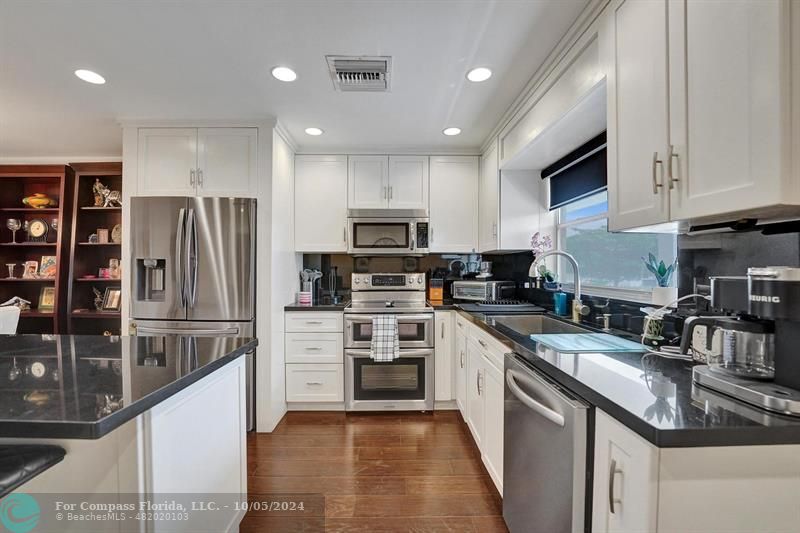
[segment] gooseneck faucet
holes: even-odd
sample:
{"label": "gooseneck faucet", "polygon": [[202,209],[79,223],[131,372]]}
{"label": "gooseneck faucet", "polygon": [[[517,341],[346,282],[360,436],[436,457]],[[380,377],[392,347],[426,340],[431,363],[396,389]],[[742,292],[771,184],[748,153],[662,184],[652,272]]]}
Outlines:
{"label": "gooseneck faucet", "polygon": [[537,267],[542,260],[548,256],[557,255],[566,258],[572,266],[574,275],[574,297],[572,307],[572,320],[576,322],[580,322],[580,317],[590,314],[590,308],[582,303],[581,298],[581,286],[579,268],[578,264],[573,255],[566,252],[558,250],[551,250],[539,254],[532,263],[529,269],[529,277],[534,278],[538,277]]}

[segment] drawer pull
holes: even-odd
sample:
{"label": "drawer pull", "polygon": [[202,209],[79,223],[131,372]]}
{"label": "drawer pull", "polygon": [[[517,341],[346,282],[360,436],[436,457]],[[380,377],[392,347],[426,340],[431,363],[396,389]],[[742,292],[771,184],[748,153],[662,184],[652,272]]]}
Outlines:
{"label": "drawer pull", "polygon": [[487,344],[482,340],[479,339],[478,341],[481,346],[486,349],[488,348]]}
{"label": "drawer pull", "polygon": [[323,321],[308,321],[307,319],[306,324],[311,325],[322,325],[323,323]]}
{"label": "drawer pull", "polygon": [[308,351],[319,351],[323,349],[320,347],[305,347],[305,350]]}
{"label": "drawer pull", "polygon": [[306,385],[311,386],[320,386],[324,384],[322,382],[314,381],[308,381],[307,380]]}

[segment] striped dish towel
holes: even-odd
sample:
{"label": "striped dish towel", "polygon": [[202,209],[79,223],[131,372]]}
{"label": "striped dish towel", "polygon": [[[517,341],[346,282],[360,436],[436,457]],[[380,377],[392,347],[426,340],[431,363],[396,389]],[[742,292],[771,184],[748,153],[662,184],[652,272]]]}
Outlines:
{"label": "striped dish towel", "polygon": [[399,351],[398,324],[396,315],[388,314],[382,314],[373,317],[372,324],[372,332],[370,358],[375,361],[382,362],[390,362],[400,357]]}

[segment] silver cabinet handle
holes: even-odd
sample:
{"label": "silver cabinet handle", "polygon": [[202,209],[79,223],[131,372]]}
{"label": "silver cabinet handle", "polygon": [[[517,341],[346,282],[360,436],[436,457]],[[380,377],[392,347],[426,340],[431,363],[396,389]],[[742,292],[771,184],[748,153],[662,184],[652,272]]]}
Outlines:
{"label": "silver cabinet handle", "polygon": [[383,189],[383,198],[386,199],[388,198],[388,187],[384,186]]}
{"label": "silver cabinet handle", "polygon": [[669,189],[672,190],[675,188],[675,183],[679,181],[679,179],[674,177],[673,160],[677,160],[679,156],[675,151],[674,146],[670,144],[669,147],[667,157],[667,171],[669,182]]}
{"label": "silver cabinet handle", "polygon": [[456,322],[456,323],[458,327],[463,329],[463,324],[460,322]]}
{"label": "silver cabinet handle", "polygon": [[322,382],[314,381],[308,381],[307,380],[306,385],[311,386],[320,386],[324,384]]}
{"label": "silver cabinet handle", "polygon": [[203,172],[199,167],[197,170],[197,177],[198,185],[201,187],[203,187]]}
{"label": "silver cabinet handle", "polygon": [[445,335],[445,324],[442,324],[441,331],[441,339],[444,339]]}
{"label": "silver cabinet handle", "polygon": [[305,350],[308,351],[320,351],[323,349],[320,347],[305,347]]}
{"label": "silver cabinet handle", "polygon": [[487,348],[487,344],[482,340],[479,339],[478,341],[481,346],[486,349]]}
{"label": "silver cabinet handle", "polygon": [[433,227],[430,227],[429,230],[430,235],[429,240],[431,242],[435,241],[434,240],[434,234]]}
{"label": "silver cabinet handle", "polygon": [[479,370],[476,374],[476,387],[477,393],[480,397],[481,394],[480,377],[480,372]]}
{"label": "silver cabinet handle", "polygon": [[347,242],[347,226],[343,227],[343,242]]}
{"label": "silver cabinet handle", "polygon": [[497,223],[493,223],[492,228],[492,235],[493,237],[497,237]]}
{"label": "silver cabinet handle", "polygon": [[614,498],[615,478],[617,474],[623,474],[622,470],[617,468],[617,464],[616,459],[612,459],[610,464],[609,475],[609,485],[608,489],[609,497],[609,510],[611,514],[615,514],[616,511],[615,506],[616,503],[621,503],[621,499]]}
{"label": "silver cabinet handle", "polygon": [[483,384],[483,373],[479,371],[478,374],[478,394],[482,396]]}
{"label": "silver cabinet handle", "polygon": [[658,182],[657,175],[657,166],[663,163],[658,157],[658,151],[653,152],[652,165],[652,176],[653,194],[657,195],[659,191],[657,190],[663,186],[663,184]]}
{"label": "silver cabinet handle", "polygon": [[308,320],[307,319],[306,324],[311,325],[320,325],[324,323],[321,321],[312,321]]}
{"label": "silver cabinet handle", "polygon": [[460,353],[460,368],[463,369],[464,367],[464,355],[465,355],[463,350],[461,350]]}
{"label": "silver cabinet handle", "polygon": [[196,170],[194,169],[190,169],[190,186],[194,187],[195,186],[195,182]]}
{"label": "silver cabinet handle", "polygon": [[516,382],[516,378],[519,374],[517,371],[510,369],[506,371],[506,381],[509,388],[513,395],[519,399],[524,405],[560,427],[565,427],[565,420],[563,416],[550,408],[532,398],[523,391]]}
{"label": "silver cabinet handle", "polygon": [[393,187],[391,186],[389,186],[388,191],[388,196],[390,200],[393,198]]}

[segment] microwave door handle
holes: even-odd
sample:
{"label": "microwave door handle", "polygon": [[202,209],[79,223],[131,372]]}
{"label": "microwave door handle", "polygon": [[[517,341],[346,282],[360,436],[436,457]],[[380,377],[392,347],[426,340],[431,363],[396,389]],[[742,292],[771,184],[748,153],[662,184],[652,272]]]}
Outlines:
{"label": "microwave door handle", "polygon": [[185,237],[185,229],[186,209],[182,207],[179,211],[177,225],[174,260],[175,266],[175,273],[178,303],[181,308],[186,308],[185,295],[185,282],[184,273],[182,270],[182,266],[184,254],[183,253]]}

